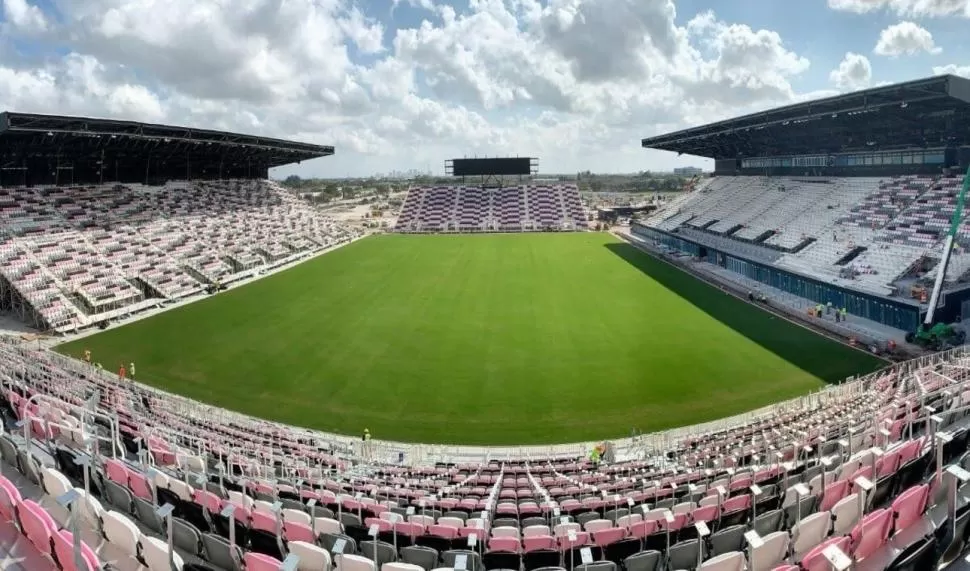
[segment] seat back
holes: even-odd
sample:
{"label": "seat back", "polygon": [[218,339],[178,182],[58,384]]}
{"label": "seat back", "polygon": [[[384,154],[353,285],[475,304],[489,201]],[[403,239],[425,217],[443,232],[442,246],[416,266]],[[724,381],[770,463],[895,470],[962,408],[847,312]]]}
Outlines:
{"label": "seat back", "polygon": [[612,544],[625,538],[627,534],[627,530],[624,528],[617,527],[599,530],[592,533],[594,545],[595,544],[601,547]]}
{"label": "seat back", "polygon": [[847,495],[850,483],[849,480],[840,480],[826,485],[821,501],[819,509],[824,512],[832,509],[835,504]]}
{"label": "seat back", "polygon": [[17,521],[17,513],[18,507],[23,500],[19,491],[14,484],[0,475],[0,517],[5,521],[12,522]]}
{"label": "seat back", "polygon": [[124,515],[115,511],[109,511],[104,514],[103,519],[103,529],[105,537],[108,541],[119,548],[127,555],[131,557],[137,557],[141,535],[136,525]]}
{"label": "seat back", "polygon": [[394,562],[389,563],[384,563],[381,567],[381,571],[423,571],[422,567],[415,565],[406,563]]}
{"label": "seat back", "polygon": [[840,537],[831,538],[823,542],[812,549],[802,558],[800,566],[803,571],[831,571],[831,565],[824,554],[825,549],[832,545],[836,546],[844,552],[847,552],[850,545],[850,539],[846,536],[838,536]]}
{"label": "seat back", "polygon": [[794,543],[793,548],[794,552],[797,556],[808,551],[821,542],[828,535],[831,515],[827,511],[810,515],[797,523],[793,528],[792,535]]}
{"label": "seat back", "polygon": [[544,549],[556,549],[556,539],[550,535],[535,535],[526,537],[523,540],[523,548],[525,552],[529,552]]}
{"label": "seat back", "polygon": [[727,553],[742,550],[744,542],[745,525],[735,525],[717,531],[708,538],[708,542],[711,549],[711,555],[715,557]]}
{"label": "seat back", "polygon": [[401,555],[404,562],[410,563],[418,565],[427,571],[429,571],[437,565],[439,557],[437,550],[422,546],[410,546],[401,549]]}
{"label": "seat back", "polygon": [[68,478],[55,469],[46,466],[41,468],[42,483],[45,491],[48,495],[56,499],[74,488]]}
{"label": "seat back", "polygon": [[783,522],[784,512],[780,508],[766,512],[756,514],[756,518],[753,524],[754,529],[763,537],[781,529]]}
{"label": "seat back", "polygon": [[494,551],[503,551],[507,552],[518,553],[520,549],[520,542],[518,538],[510,537],[492,536],[488,542],[488,549]]}
{"label": "seat back", "polygon": [[752,569],[758,570],[763,569],[768,570],[773,569],[782,563],[787,554],[790,542],[790,538],[788,532],[782,531],[778,531],[762,537],[763,543],[759,546],[752,549],[751,565]]}
{"label": "seat back", "polygon": [[244,562],[246,571],[279,571],[282,564],[280,560],[264,554],[252,552],[247,552],[244,557]]}
{"label": "seat back", "polygon": [[531,526],[525,527],[522,531],[523,538],[536,537],[543,536],[547,536],[551,535],[551,531],[548,526],[544,525],[533,525]]}
{"label": "seat back", "polygon": [[869,514],[852,530],[851,535],[853,550],[853,555],[857,561],[863,560],[884,544],[888,539],[892,525],[892,511],[888,509],[880,509]]}
{"label": "seat back", "polygon": [[668,568],[677,570],[682,569],[694,569],[698,560],[698,550],[702,547],[697,539],[691,539],[686,541],[682,541],[671,547],[668,553]]}
{"label": "seat back", "polygon": [[898,533],[913,524],[921,518],[925,510],[929,495],[929,486],[924,484],[910,488],[898,496],[892,503],[892,508],[894,523],[894,532]]}
{"label": "seat back", "polygon": [[591,533],[604,530],[609,529],[613,527],[613,522],[609,520],[603,519],[597,519],[588,521],[584,525],[584,530]]}
{"label": "seat back", "polygon": [[746,562],[744,554],[740,552],[729,552],[714,557],[704,562],[699,568],[700,571],[744,571]]}
{"label": "seat back", "polygon": [[[376,568],[372,560],[356,555],[340,555],[336,558],[337,568],[338,571],[376,571]],[[246,571],[251,571],[248,566]]]}
{"label": "seat back", "polygon": [[53,535],[55,556],[60,564],[63,571],[96,571],[101,568],[97,555],[85,542],[81,541],[81,559],[83,567],[78,567],[75,560],[74,543],[74,538],[72,534],[66,530],[62,530]]}
{"label": "seat back", "polygon": [[141,542],[142,548],[142,557],[149,571],[170,571],[174,565],[175,570],[181,570],[184,564],[181,556],[177,553],[172,553],[172,566],[169,565],[169,559],[168,546],[167,542],[161,540],[153,537],[143,537]]}
{"label": "seat back", "polygon": [[840,500],[832,507],[833,527],[833,534],[838,535],[843,535],[849,532],[858,522],[862,516],[862,505],[861,507],[858,493],[853,493]]}
{"label": "seat back", "polygon": [[288,545],[289,551],[299,557],[297,571],[324,571],[330,569],[332,564],[330,554],[323,548],[312,543],[300,541],[290,541]]}
{"label": "seat back", "polygon": [[625,559],[623,563],[626,571],[659,571],[661,559],[661,552],[651,550],[641,552],[630,556]]}
{"label": "seat back", "polygon": [[235,571],[242,571],[242,566],[243,555],[239,546],[230,546],[229,542],[215,534],[207,534],[202,535],[202,541],[207,558],[211,562],[219,568]]}
{"label": "seat back", "polygon": [[57,526],[49,514],[38,504],[32,500],[24,500],[20,505],[19,510],[20,520],[25,534],[30,542],[39,550],[45,554],[51,554],[51,543],[53,536],[56,532]]}

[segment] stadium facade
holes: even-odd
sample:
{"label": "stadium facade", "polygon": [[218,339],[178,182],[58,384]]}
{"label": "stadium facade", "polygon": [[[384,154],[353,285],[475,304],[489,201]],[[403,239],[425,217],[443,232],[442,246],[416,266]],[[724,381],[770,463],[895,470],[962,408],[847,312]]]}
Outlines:
{"label": "stadium facade", "polygon": [[[970,80],[943,75],[788,106],[641,140],[643,147],[711,158],[715,161],[714,179],[699,179],[696,184],[698,194],[631,228],[634,234],[660,242],[671,249],[704,260],[749,279],[816,302],[844,307],[851,313],[902,330],[915,330],[928,308],[923,298],[909,295],[909,285],[932,270],[963,173],[970,165]],[[952,277],[947,270],[947,283],[937,313],[942,320],[953,320],[969,314],[970,289],[959,263]],[[700,195],[705,192],[722,196],[704,212]],[[785,215],[785,206],[804,198],[803,208]],[[901,265],[867,263],[895,256]],[[750,197],[751,201],[743,210],[737,205]],[[853,262],[859,255],[866,264]]]}
{"label": "stadium facade", "polygon": [[5,112],[0,115],[0,186],[95,184],[107,182],[159,184],[174,180],[266,179],[270,168],[335,154],[333,146],[323,146],[227,132],[117,120]]}

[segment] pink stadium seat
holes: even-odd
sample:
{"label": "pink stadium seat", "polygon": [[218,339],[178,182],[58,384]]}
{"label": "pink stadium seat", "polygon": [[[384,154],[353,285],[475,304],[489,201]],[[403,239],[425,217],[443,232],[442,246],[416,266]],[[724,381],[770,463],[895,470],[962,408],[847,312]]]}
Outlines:
{"label": "pink stadium seat", "polygon": [[893,512],[888,509],[880,509],[866,515],[860,523],[851,531],[852,549],[852,554],[857,561],[861,561],[870,555],[883,545],[888,540],[893,521]]}
{"label": "pink stadium seat", "polygon": [[925,511],[929,495],[929,486],[924,484],[912,487],[906,490],[895,499],[892,504],[892,508],[894,525],[894,533],[898,533],[919,520]]}
{"label": "pink stadium seat", "polygon": [[627,530],[623,528],[612,528],[592,532],[593,543],[598,546],[604,547],[625,538],[627,533]]}
{"label": "pink stadium seat", "polygon": [[366,518],[364,522],[364,526],[368,528],[368,529],[374,525],[377,525],[379,532],[388,532],[393,529],[393,525],[390,521],[383,519],[370,517],[372,518]]}
{"label": "pink stadium seat", "polygon": [[282,564],[282,562],[270,556],[252,552],[247,552],[244,557],[244,562],[246,571],[279,571]]}
{"label": "pink stadium seat", "polygon": [[252,529],[263,530],[273,533],[277,533],[278,525],[277,519],[270,515],[263,512],[252,512],[251,517],[251,525]]}
{"label": "pink stadium seat", "polygon": [[73,536],[69,531],[61,530],[53,535],[54,551],[58,561],[63,571],[97,571],[101,567],[97,556],[93,550],[85,543],[81,541],[81,554],[85,567],[79,569],[75,563],[74,542]]}
{"label": "pink stadium seat", "polygon": [[104,464],[105,466],[105,472],[109,479],[114,482],[127,487],[129,483],[129,478],[128,469],[123,462],[115,459],[106,459]]}
{"label": "pink stadium seat", "polygon": [[522,540],[524,549],[523,549],[526,553],[537,550],[544,549],[557,549],[557,543],[555,538],[547,535],[548,536],[536,536],[526,537]]}
{"label": "pink stadium seat", "polygon": [[48,513],[38,504],[32,500],[24,500],[20,505],[19,512],[21,524],[25,534],[32,544],[44,554],[51,554],[51,542],[57,530],[57,525]]}
{"label": "pink stadium seat", "polygon": [[828,560],[823,554],[824,550],[832,545],[836,546],[848,555],[848,549],[850,545],[850,539],[846,536],[841,536],[830,538],[808,552],[802,559],[800,567],[803,571],[831,571],[831,565]]}
{"label": "pink stadium seat", "polygon": [[[707,522],[714,521],[719,515],[718,510],[718,506],[714,505],[710,505],[708,506],[704,506],[693,510],[690,515],[691,522]],[[657,530],[653,529],[650,533],[652,533]]]}
{"label": "pink stadium seat", "polygon": [[562,536],[558,538],[560,549],[563,550],[570,549],[574,547],[588,545],[590,542],[590,537],[588,532],[582,531],[576,533],[576,540],[571,542],[567,536]]}
{"label": "pink stadium seat", "polygon": [[520,551],[521,544],[518,538],[510,537],[491,537],[488,541],[488,549],[491,551],[501,551],[517,553]]}
{"label": "pink stadium seat", "polygon": [[747,510],[751,508],[751,494],[745,494],[729,498],[721,503],[721,510],[722,514],[727,514]]}
{"label": "pink stadium seat", "polygon": [[458,537],[459,529],[451,526],[433,525],[428,527],[428,534],[431,535],[444,538],[451,539]]}
{"label": "pink stadium seat", "polygon": [[0,475],[0,516],[4,521],[11,522],[19,521],[17,513],[18,507],[22,502],[22,498],[18,489],[8,480],[4,477]]}
{"label": "pink stadium seat", "polygon": [[201,505],[211,513],[215,514],[220,513],[224,506],[222,498],[211,492],[206,490],[195,490],[194,495],[194,502]]}
{"label": "pink stadium seat", "polygon": [[142,474],[128,469],[129,482],[129,486],[132,492],[135,496],[149,501],[153,501],[153,495],[150,483],[146,477]]}
{"label": "pink stadium seat", "polygon": [[308,543],[315,543],[316,539],[314,536],[312,528],[304,523],[285,521],[283,527],[284,536],[287,541],[300,541]]}
{"label": "pink stadium seat", "polygon": [[[643,538],[653,534],[660,530],[659,520],[650,520],[648,521],[643,521],[632,524],[629,529],[630,536],[636,538]],[[716,513],[717,509],[716,506],[710,506],[714,509],[712,513]],[[700,521],[711,521],[709,520],[697,520]]]}
{"label": "pink stadium seat", "polygon": [[849,480],[840,480],[826,485],[824,489],[819,510],[822,511],[829,511],[836,503],[847,495],[849,490],[850,484]]}

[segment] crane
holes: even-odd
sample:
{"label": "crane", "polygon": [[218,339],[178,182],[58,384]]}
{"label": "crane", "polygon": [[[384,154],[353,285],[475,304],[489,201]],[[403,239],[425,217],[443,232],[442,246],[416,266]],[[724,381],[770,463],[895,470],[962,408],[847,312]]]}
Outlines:
{"label": "crane", "polygon": [[925,319],[915,333],[907,334],[906,338],[907,342],[914,342],[920,345],[937,349],[941,348],[944,342],[950,342],[956,344],[962,344],[965,339],[965,332],[955,330],[952,326],[941,323],[933,325],[934,318],[950,259],[955,238],[961,222],[967,193],[970,186],[970,168],[968,166],[952,217],[949,230],[945,238],[941,260],[939,264]]}

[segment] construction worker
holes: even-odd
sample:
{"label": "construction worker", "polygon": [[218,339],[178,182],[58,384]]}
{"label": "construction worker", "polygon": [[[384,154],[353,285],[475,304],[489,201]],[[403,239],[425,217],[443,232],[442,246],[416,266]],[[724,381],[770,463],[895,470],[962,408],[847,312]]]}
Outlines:
{"label": "construction worker", "polygon": [[91,352],[89,349],[85,349],[84,352],[84,359],[88,365],[92,364],[91,363]]}
{"label": "construction worker", "polygon": [[370,458],[371,454],[371,444],[370,446],[371,436],[368,429],[366,427],[362,436],[361,455],[365,458]]}
{"label": "construction worker", "polygon": [[95,365],[96,368],[103,371],[104,368],[103,365],[99,362],[98,361]]}
{"label": "construction worker", "polygon": [[590,453],[590,460],[594,467],[598,467],[600,460],[600,451],[598,446],[594,446]]}
{"label": "construction worker", "polygon": [[844,322],[847,320],[847,311],[845,307],[844,306],[841,310],[841,315],[843,323]]}
{"label": "construction worker", "polygon": [[119,365],[119,369],[118,376],[123,380],[125,380],[127,376],[127,372],[123,363]]}
{"label": "construction worker", "polygon": [[134,380],[136,375],[136,371],[134,362],[130,362],[128,371],[132,380]]}

